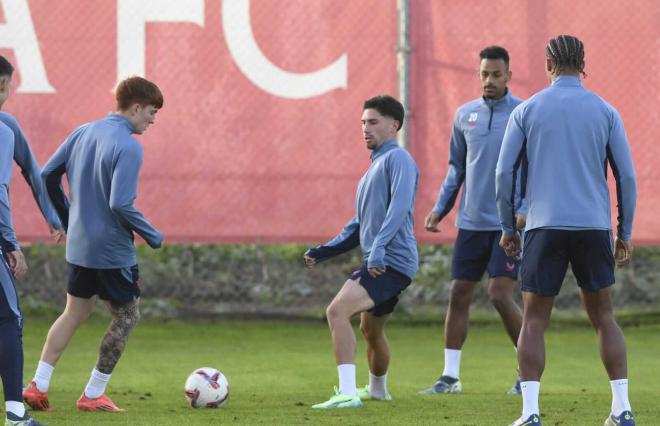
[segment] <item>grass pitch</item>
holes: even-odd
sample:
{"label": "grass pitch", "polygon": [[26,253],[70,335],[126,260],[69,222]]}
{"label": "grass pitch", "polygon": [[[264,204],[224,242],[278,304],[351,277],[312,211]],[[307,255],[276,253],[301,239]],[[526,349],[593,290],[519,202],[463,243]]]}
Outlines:
{"label": "grass pitch", "polygon": [[[86,383],[97,356],[97,348],[106,325],[104,321],[95,320],[80,329],[56,368],[49,392],[53,413],[34,413],[38,419],[52,425],[196,425],[223,424],[250,425],[475,425],[507,425],[521,414],[521,397],[504,395],[516,376],[514,352],[500,324],[473,326],[464,349],[461,371],[464,393],[459,395],[417,395],[417,391],[432,384],[441,372],[443,352],[441,324],[427,325],[389,324],[388,331],[392,352],[392,363],[389,374],[389,389],[395,399],[391,402],[366,402],[362,409],[314,410],[309,406],[328,399],[337,380],[329,333],[325,323],[249,322],[186,323],[144,321],[135,330],[109,385],[108,395],[127,412],[122,414],[77,412],[75,403]],[[608,414],[610,405],[610,387],[598,354],[596,337],[589,327],[553,325],[546,335],[547,361],[541,389],[541,407],[544,425],[600,425]],[[658,373],[660,346],[660,325],[624,328],[628,346],[632,404],[638,425],[660,424]],[[191,409],[184,399],[183,384],[188,374],[202,365],[218,368],[229,378],[230,398],[224,408],[214,409]],[[28,316],[24,332],[26,382],[32,377],[50,321],[34,319]],[[367,370],[363,344],[358,337],[358,386],[366,384]]]}

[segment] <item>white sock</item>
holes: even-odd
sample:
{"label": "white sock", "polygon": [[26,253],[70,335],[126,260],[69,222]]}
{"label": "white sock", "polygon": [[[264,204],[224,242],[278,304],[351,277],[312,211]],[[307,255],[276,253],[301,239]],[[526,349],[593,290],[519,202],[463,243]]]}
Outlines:
{"label": "white sock", "polygon": [[38,390],[41,392],[47,392],[49,387],[49,383],[51,379],[54,369],[54,367],[49,364],[42,361],[39,361],[34,377],[34,381]]}
{"label": "white sock", "polygon": [[22,401],[18,402],[19,401],[6,401],[5,403],[6,407],[6,411],[14,414],[19,417],[23,417],[24,416],[26,411],[24,405]]}
{"label": "white sock", "polygon": [[106,386],[109,381],[111,377],[111,374],[106,374],[99,372],[95,367],[91,374],[90,379],[85,389],[84,393],[89,399],[94,399],[98,398],[105,393]]}
{"label": "white sock", "polygon": [[460,366],[461,356],[461,350],[449,349],[444,350],[445,357],[444,370],[442,374],[443,376],[447,376],[458,379],[459,377]]}
{"label": "white sock", "polygon": [[540,381],[522,381],[521,384],[523,403],[522,419],[525,420],[533,414],[539,414],[539,403],[538,405],[540,386]]}
{"label": "white sock", "polygon": [[631,411],[631,408],[628,397],[628,379],[619,379],[610,381],[612,392],[612,402],[611,411],[615,416],[619,416],[624,411]]}
{"label": "white sock", "polygon": [[372,398],[377,399],[384,399],[387,394],[387,373],[381,376],[376,376],[369,372],[369,392]]}
{"label": "white sock", "polygon": [[337,366],[338,373],[339,379],[339,392],[342,394],[352,396],[357,396],[356,377],[356,366],[353,364],[342,364]]}

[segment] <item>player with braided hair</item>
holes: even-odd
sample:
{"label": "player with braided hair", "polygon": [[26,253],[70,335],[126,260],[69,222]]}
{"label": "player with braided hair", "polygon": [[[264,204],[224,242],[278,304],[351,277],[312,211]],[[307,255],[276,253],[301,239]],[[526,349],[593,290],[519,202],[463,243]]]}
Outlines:
{"label": "player with braided hair", "polygon": [[[582,299],[590,320],[599,337],[601,358],[609,377],[612,391],[611,411],[604,426],[635,426],[628,397],[627,363],[624,336],[613,315],[611,286],[615,283],[614,266],[623,267],[631,261],[633,249],[631,238],[636,199],[636,177],[625,130],[619,113],[601,98],[583,87],[579,76],[584,74],[584,45],[577,37],[561,34],[546,45],[546,72],[552,84],[515,108],[511,114],[504,137],[496,170],[496,198],[502,229],[501,245],[509,256],[518,256],[521,248],[520,238],[515,228],[515,207],[512,201],[518,173],[526,179],[522,184],[528,204],[524,250],[521,267],[521,277],[523,296],[523,320],[518,343],[518,353],[523,401],[522,416],[510,426],[537,426],[541,424],[538,401],[541,376],[545,366],[544,332],[548,324],[555,296],[559,293],[569,263],[580,287]],[[610,203],[606,169],[609,162],[617,187],[618,224],[615,243],[612,239]]]}

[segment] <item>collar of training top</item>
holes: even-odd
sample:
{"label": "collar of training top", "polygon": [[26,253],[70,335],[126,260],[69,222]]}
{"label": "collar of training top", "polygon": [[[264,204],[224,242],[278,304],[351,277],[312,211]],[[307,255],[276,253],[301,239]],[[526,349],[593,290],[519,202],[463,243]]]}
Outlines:
{"label": "collar of training top", "polygon": [[496,100],[488,99],[482,96],[481,98],[483,103],[488,106],[490,107],[494,107],[501,104],[509,104],[511,101],[511,94],[508,88],[508,86],[505,90],[505,94],[500,98]]}
{"label": "collar of training top", "polygon": [[573,87],[581,86],[581,82],[579,77],[575,76],[564,75],[560,75],[552,82],[552,86]]}
{"label": "collar of training top", "polygon": [[125,124],[132,134],[136,130],[133,124],[124,116],[118,113],[114,112],[111,112],[107,115],[107,119],[111,121],[116,122],[120,124]]}
{"label": "collar of training top", "polygon": [[399,147],[399,146],[397,141],[393,139],[385,142],[379,147],[372,152],[371,156],[371,160],[373,161],[387,152],[391,150]]}

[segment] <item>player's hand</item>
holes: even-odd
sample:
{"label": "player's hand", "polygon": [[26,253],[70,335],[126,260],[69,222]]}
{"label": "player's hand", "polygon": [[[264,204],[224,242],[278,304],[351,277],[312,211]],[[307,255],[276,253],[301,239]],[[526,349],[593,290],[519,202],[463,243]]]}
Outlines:
{"label": "player's hand", "polygon": [[27,272],[28,268],[25,258],[21,250],[15,250],[7,253],[7,257],[9,262],[9,266],[11,271],[15,276],[16,278],[20,278],[24,276]]}
{"label": "player's hand", "polygon": [[49,233],[56,243],[59,243],[64,240],[66,234],[63,228],[56,228],[50,225],[49,226]]}
{"label": "player's hand", "polygon": [[307,255],[308,254],[304,254],[303,258],[305,264],[308,269],[312,269],[314,266],[316,262],[316,259]]}
{"label": "player's hand", "polygon": [[385,267],[376,267],[374,268],[370,268],[368,269],[368,273],[374,278],[375,278],[385,273],[386,269]]}
{"label": "player's hand", "polygon": [[524,229],[526,225],[526,216],[520,213],[518,213],[515,215],[516,219],[516,229],[519,230]]}
{"label": "player's hand", "polygon": [[426,216],[424,225],[425,229],[429,232],[433,232],[435,233],[440,232],[438,228],[437,227],[440,221],[440,215],[432,211]]}
{"label": "player's hand", "polygon": [[623,267],[629,264],[632,258],[633,250],[633,245],[631,240],[624,240],[617,238],[615,241],[615,251],[614,253],[616,265],[618,267]]}
{"label": "player's hand", "polygon": [[499,244],[504,250],[508,257],[512,257],[518,259],[521,251],[521,246],[520,235],[517,231],[512,235],[508,235],[502,234],[501,239]]}

